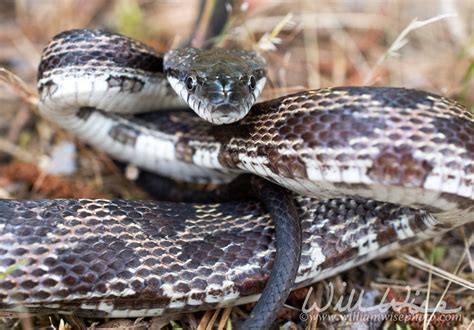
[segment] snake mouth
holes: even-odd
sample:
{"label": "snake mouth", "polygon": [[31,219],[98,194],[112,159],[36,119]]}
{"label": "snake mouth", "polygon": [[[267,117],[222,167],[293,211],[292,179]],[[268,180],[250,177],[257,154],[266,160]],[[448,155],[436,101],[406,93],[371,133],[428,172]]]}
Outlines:
{"label": "snake mouth", "polygon": [[235,116],[242,111],[241,110],[239,106],[240,105],[234,105],[227,103],[223,104],[215,105],[213,109],[213,113],[219,115],[226,115]]}
{"label": "snake mouth", "polygon": [[224,104],[214,105],[210,113],[208,120],[215,124],[230,124],[235,122],[241,119],[248,113],[247,109],[243,108],[241,104],[235,105],[226,103]]}

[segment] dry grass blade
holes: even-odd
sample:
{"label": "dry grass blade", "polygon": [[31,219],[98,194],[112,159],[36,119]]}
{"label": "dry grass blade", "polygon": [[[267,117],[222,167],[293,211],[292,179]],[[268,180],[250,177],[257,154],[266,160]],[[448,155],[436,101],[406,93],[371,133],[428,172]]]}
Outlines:
{"label": "dry grass blade", "polygon": [[203,16],[199,23],[195,32],[194,37],[192,41],[192,46],[195,47],[200,47],[204,44],[206,35],[206,31],[207,31],[210,23],[213,11],[217,4],[216,5],[216,0],[212,0],[206,2],[204,7]]}
{"label": "dry grass blade", "polygon": [[[453,273],[453,274],[448,273],[449,277],[448,282],[435,308],[433,313],[431,314],[429,318],[424,324],[424,328],[428,328],[427,327],[432,321],[436,311],[440,308],[442,302],[447,293],[449,288],[453,282],[456,282],[452,279],[456,278],[460,278],[454,274],[458,273],[461,267],[462,262],[469,250],[470,249],[466,248],[460,258],[457,264]],[[474,288],[474,284],[470,282],[471,286],[471,290],[473,290]]]}
{"label": "dry grass blade", "polygon": [[[474,290],[474,283],[468,281],[458,276],[453,273],[448,272],[428,263],[417,258],[411,256],[407,254],[401,254],[400,258],[409,264],[413,266],[426,271],[431,272],[436,275],[451,282],[453,282],[470,290]],[[461,259],[463,259],[466,253],[464,253]]]}
{"label": "dry grass blade", "polygon": [[270,33],[264,33],[260,39],[257,44],[257,50],[262,52],[267,51],[274,51],[278,48],[275,46],[281,43],[281,38],[277,37],[282,31],[285,26],[290,25],[295,25],[292,22],[293,13],[289,13],[282,18]]}
{"label": "dry grass blade", "polygon": [[31,105],[36,107],[38,103],[38,96],[36,92],[32,91],[22,79],[11,72],[4,68],[0,67],[0,82],[8,88],[12,90],[14,94],[19,96],[22,100]]}
{"label": "dry grass blade", "polygon": [[473,269],[474,271],[474,260],[471,254],[470,247],[474,242],[474,234],[471,234],[469,238],[464,240],[465,244],[465,248],[467,252],[467,257],[469,261],[470,269]]}
{"label": "dry grass blade", "polygon": [[443,19],[455,17],[455,15],[451,14],[445,14],[439,15],[426,20],[420,21],[416,18],[412,20],[408,26],[401,32],[389,48],[377,61],[375,65],[370,72],[366,77],[364,81],[364,85],[370,84],[373,80],[376,75],[377,71],[384,61],[391,57],[395,57],[399,56],[399,50],[405,46],[408,42],[407,38],[408,34],[415,30],[433,23]]}

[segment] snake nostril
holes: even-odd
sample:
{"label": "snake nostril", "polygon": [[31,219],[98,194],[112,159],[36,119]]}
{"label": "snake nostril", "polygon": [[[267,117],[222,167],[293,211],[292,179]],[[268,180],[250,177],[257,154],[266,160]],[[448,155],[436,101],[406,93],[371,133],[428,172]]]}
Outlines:
{"label": "snake nostril", "polygon": [[242,93],[241,93],[237,91],[232,91],[227,94],[228,100],[231,103],[237,103],[242,101],[243,97]]}
{"label": "snake nostril", "polygon": [[227,97],[226,96],[223,92],[211,92],[208,94],[208,98],[210,102],[214,104],[218,104],[226,102]]}
{"label": "snake nostril", "polygon": [[222,89],[223,90],[225,90],[227,85],[228,85],[228,83],[227,79],[223,77],[219,77],[217,81],[218,81],[218,83]]}

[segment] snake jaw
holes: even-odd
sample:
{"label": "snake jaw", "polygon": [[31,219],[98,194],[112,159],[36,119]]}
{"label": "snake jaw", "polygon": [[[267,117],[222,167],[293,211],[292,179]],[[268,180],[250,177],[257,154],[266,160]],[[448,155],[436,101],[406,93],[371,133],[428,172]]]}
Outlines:
{"label": "snake jaw", "polygon": [[247,86],[240,86],[234,83],[228,83],[224,86],[216,83],[217,79],[199,84],[191,91],[186,88],[184,81],[169,75],[168,76],[168,81],[177,94],[187,103],[190,108],[203,119],[215,125],[230,124],[240,120],[246,116],[260,94],[266,82],[266,78],[261,78],[257,81],[254,89],[250,92]]}

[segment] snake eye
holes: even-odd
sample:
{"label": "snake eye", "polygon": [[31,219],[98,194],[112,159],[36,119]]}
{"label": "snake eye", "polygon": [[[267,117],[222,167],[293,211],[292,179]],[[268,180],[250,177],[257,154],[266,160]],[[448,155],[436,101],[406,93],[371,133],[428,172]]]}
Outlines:
{"label": "snake eye", "polygon": [[191,76],[188,76],[185,81],[185,85],[188,90],[191,91],[195,88],[196,84],[196,80],[195,77]]}
{"label": "snake eye", "polygon": [[249,84],[249,88],[252,90],[255,89],[256,85],[256,79],[253,75],[251,76],[250,76],[248,84]]}

